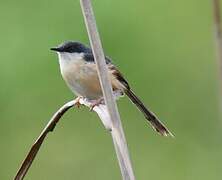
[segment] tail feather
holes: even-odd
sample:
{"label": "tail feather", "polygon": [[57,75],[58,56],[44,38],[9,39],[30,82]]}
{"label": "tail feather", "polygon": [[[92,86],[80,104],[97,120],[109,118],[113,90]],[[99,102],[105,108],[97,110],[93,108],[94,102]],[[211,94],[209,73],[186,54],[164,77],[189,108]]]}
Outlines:
{"label": "tail feather", "polygon": [[160,134],[164,136],[168,136],[169,135],[173,137],[174,137],[173,135],[161,121],[157,118],[155,114],[145,107],[143,103],[141,101],[135,94],[131,89],[127,89],[126,88],[125,93],[130,99],[144,115],[145,117],[149,122],[153,128],[155,130]]}

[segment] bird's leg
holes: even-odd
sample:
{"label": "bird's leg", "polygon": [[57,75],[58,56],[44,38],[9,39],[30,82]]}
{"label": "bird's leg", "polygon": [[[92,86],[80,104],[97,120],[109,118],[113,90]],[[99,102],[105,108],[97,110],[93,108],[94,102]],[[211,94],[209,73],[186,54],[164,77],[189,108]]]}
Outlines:
{"label": "bird's leg", "polygon": [[92,111],[94,107],[100,105],[100,104],[104,104],[104,98],[102,97],[96,100],[93,100],[91,105],[90,106],[90,111]]}
{"label": "bird's leg", "polygon": [[80,108],[81,104],[80,102],[79,102],[81,98],[84,98],[82,96],[78,96],[76,99],[76,104],[74,105],[78,108]]}

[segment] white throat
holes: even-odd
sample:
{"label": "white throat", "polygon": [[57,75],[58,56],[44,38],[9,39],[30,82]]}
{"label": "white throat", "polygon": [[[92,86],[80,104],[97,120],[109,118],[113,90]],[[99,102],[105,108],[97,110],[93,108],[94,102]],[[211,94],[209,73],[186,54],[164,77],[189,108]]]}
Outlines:
{"label": "white throat", "polygon": [[61,52],[63,53],[58,52],[59,60],[59,62],[61,70],[65,68],[71,64],[79,62],[79,60],[82,60],[84,55],[83,53],[73,53]]}
{"label": "white throat", "polygon": [[69,61],[81,59],[83,58],[83,53],[73,53],[61,52],[63,53],[59,52],[58,51],[59,59],[60,60],[65,61]]}

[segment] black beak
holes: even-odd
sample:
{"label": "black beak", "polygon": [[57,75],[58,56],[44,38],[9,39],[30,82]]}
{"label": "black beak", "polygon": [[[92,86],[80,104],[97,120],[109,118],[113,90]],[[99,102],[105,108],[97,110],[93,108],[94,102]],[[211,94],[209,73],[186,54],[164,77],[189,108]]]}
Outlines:
{"label": "black beak", "polygon": [[54,48],[50,48],[50,50],[58,52],[61,52],[61,49],[57,47],[52,47]]}

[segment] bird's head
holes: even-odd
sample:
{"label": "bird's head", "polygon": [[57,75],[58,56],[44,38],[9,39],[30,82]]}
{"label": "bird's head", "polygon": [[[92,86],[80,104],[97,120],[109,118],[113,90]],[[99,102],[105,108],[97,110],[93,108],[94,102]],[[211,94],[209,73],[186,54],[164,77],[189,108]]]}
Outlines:
{"label": "bird's head", "polygon": [[56,47],[50,48],[50,50],[55,51],[58,53],[60,61],[61,60],[71,60],[82,57],[84,54],[85,53],[91,53],[91,49],[83,44],[79,42],[75,41],[67,41],[61,44]]}

